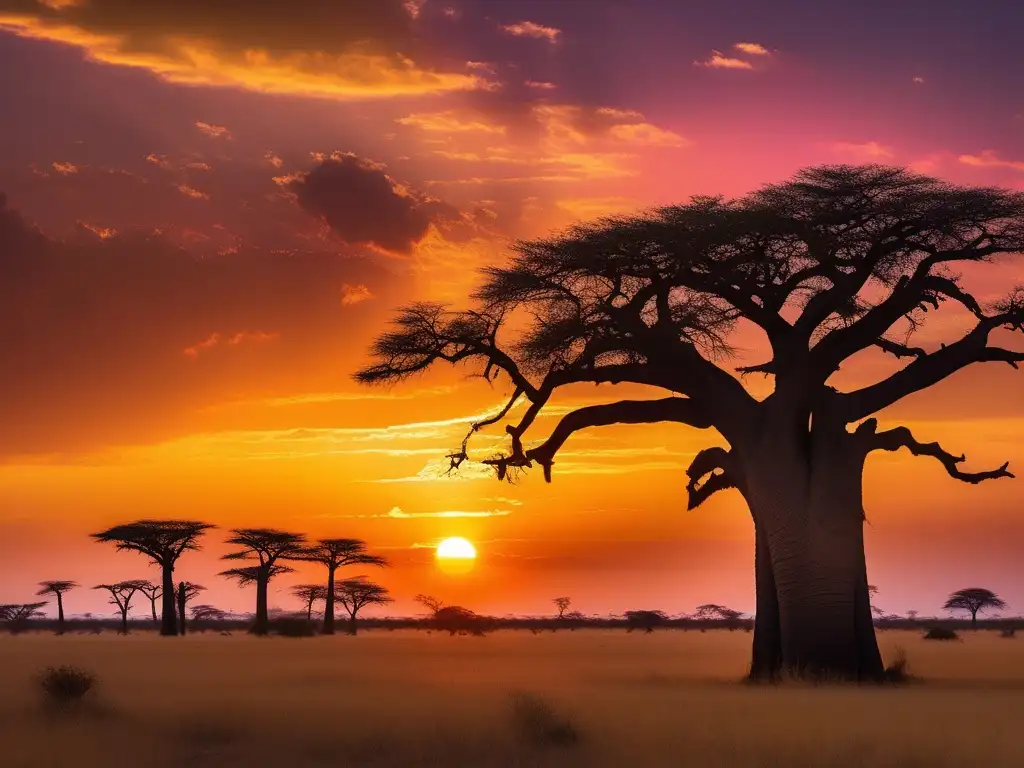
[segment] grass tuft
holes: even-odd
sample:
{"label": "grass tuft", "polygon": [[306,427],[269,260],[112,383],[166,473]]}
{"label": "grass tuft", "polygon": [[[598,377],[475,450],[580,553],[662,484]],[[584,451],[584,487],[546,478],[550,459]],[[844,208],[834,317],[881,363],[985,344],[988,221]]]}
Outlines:
{"label": "grass tuft", "polygon": [[567,747],[578,743],[580,739],[579,731],[569,718],[559,715],[547,701],[533,693],[518,692],[511,694],[512,719],[517,732],[523,740],[535,745],[549,747]]}
{"label": "grass tuft", "polygon": [[90,692],[94,690],[97,684],[97,679],[92,673],[74,666],[66,665],[58,667],[47,667],[38,677],[38,684],[44,695],[46,705],[55,711],[64,712],[71,712],[77,710]]}

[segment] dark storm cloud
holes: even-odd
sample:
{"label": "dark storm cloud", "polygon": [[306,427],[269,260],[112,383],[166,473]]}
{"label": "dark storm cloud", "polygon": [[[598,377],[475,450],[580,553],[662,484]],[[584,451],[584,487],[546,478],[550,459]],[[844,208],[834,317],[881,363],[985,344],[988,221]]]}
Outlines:
{"label": "dark storm cloud", "polygon": [[[367,260],[332,253],[243,247],[233,252],[196,255],[153,233],[129,232],[115,235],[84,229],[65,242],[42,235],[0,197],[0,415],[4,427],[3,454],[67,451],[90,445],[153,440],[188,429],[190,416],[198,409],[244,392],[299,391],[333,381],[345,387],[349,366],[373,333],[368,313],[384,312],[403,288],[401,279]],[[354,306],[343,299],[353,285],[373,298]]]}
{"label": "dark storm cloud", "polygon": [[458,217],[457,211],[437,201],[423,197],[399,185],[378,165],[350,154],[336,154],[304,174],[299,175],[288,182],[289,189],[295,193],[299,205],[313,215],[321,217],[342,240],[353,245],[374,245],[389,251],[406,253],[425,236],[432,221],[436,219]]}

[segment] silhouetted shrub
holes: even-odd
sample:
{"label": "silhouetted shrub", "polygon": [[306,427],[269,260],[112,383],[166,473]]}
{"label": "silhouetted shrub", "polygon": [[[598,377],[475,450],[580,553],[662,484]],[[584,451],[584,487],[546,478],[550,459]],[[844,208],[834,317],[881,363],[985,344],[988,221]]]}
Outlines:
{"label": "silhouetted shrub", "polygon": [[1016,628],[1011,627],[1001,629],[1000,633],[1000,637],[1010,639],[1015,638],[1016,634]]}
{"label": "silhouetted shrub", "polygon": [[533,694],[518,692],[511,695],[512,716],[514,725],[518,733],[524,740],[540,746],[556,746],[565,747],[577,743],[580,737],[578,730],[568,718],[558,715],[547,701]]}
{"label": "silhouetted shrub", "polygon": [[293,638],[299,638],[312,637],[316,635],[316,627],[314,623],[302,618],[283,617],[273,620],[270,624],[270,629],[271,633],[279,636]]}
{"label": "silhouetted shrub", "polygon": [[910,673],[908,659],[905,650],[897,647],[895,659],[885,668],[884,672],[886,681],[893,684],[909,684],[915,677]]}
{"label": "silhouetted shrub", "polygon": [[57,668],[51,667],[46,668],[38,677],[38,683],[45,697],[46,705],[60,711],[67,711],[75,708],[83,701],[87,694],[95,688],[97,681],[94,675],[77,667],[65,665]]}
{"label": "silhouetted shrub", "polygon": [[924,634],[924,639],[929,640],[938,640],[951,641],[960,640],[959,636],[954,630],[943,627],[932,627]]}

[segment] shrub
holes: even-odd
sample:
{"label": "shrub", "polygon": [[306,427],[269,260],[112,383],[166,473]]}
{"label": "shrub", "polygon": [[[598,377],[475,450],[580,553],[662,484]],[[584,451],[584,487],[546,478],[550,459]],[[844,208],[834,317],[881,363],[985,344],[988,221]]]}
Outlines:
{"label": "shrub", "polygon": [[308,621],[304,618],[296,618],[286,617],[277,619],[271,622],[270,627],[271,633],[284,637],[297,638],[312,637],[316,635],[316,628],[313,622]]}
{"label": "shrub", "polygon": [[547,701],[533,694],[518,692],[511,695],[512,715],[514,726],[523,739],[537,745],[566,747],[578,742],[580,737],[577,729],[569,719],[558,715]]}
{"label": "shrub", "polygon": [[1000,633],[1000,637],[1004,638],[1013,639],[1016,635],[1016,628],[1011,627],[1001,629]]}
{"label": "shrub", "polygon": [[933,627],[928,629],[924,636],[924,639],[929,640],[955,641],[960,639],[958,634],[954,630],[943,627]]}
{"label": "shrub", "polygon": [[64,711],[75,708],[83,701],[87,694],[95,688],[97,681],[94,675],[77,667],[65,665],[57,668],[51,667],[46,668],[38,678],[39,685],[43,692],[47,704],[59,710]]}
{"label": "shrub", "polygon": [[886,681],[893,684],[908,684],[914,680],[914,676],[910,673],[908,661],[906,653],[903,648],[897,648],[895,658],[890,665],[885,668],[884,672]]}

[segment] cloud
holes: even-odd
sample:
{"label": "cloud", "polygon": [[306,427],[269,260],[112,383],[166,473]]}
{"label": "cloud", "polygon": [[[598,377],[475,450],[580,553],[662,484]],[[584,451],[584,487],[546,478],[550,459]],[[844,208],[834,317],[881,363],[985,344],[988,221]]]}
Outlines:
{"label": "cloud", "polygon": [[56,161],[51,164],[53,170],[62,175],[69,175],[78,173],[78,167],[69,162],[62,162]]}
{"label": "cloud", "polygon": [[553,83],[545,81],[526,80],[524,84],[526,87],[538,90],[554,90],[557,86]]}
{"label": "cloud", "polygon": [[431,518],[474,518],[503,517],[511,514],[511,510],[499,509],[472,511],[450,510],[431,512],[406,512],[396,505],[387,514],[357,515],[342,515],[338,517],[373,518],[406,519]]}
{"label": "cloud", "polygon": [[694,62],[694,65],[712,68],[744,70],[752,70],[754,67],[750,62],[740,59],[729,57],[717,50],[713,50],[711,55],[708,59]]}
{"label": "cloud", "polygon": [[562,31],[553,27],[546,26],[530,21],[523,21],[514,24],[504,25],[502,29],[512,35],[519,37],[527,37],[539,39],[544,39],[551,43],[556,43]]}
{"label": "cloud", "polygon": [[372,98],[419,95],[491,87],[482,77],[423,68],[404,53],[415,44],[414,21],[408,0],[376,0],[366,3],[302,0],[256,7],[251,4],[223,2],[192,3],[183,11],[178,0],[91,0],[79,3],[34,3],[23,0],[0,0],[0,26],[22,37],[49,40],[82,48],[90,58],[104,63],[143,68],[168,81],[190,85],[227,86],[263,92],[338,98]]}
{"label": "cloud", "polygon": [[597,115],[616,119],[637,120],[644,120],[643,114],[635,110],[629,109],[623,109],[612,107],[601,107],[596,110]]}
{"label": "cloud", "polygon": [[965,154],[957,157],[959,163],[975,167],[998,168],[1005,168],[1024,172],[1024,161],[1002,160],[993,150],[983,150],[980,155]]}
{"label": "cloud", "polygon": [[240,332],[228,335],[217,333],[212,334],[202,341],[184,349],[183,354],[193,359],[197,359],[202,352],[219,347],[230,346],[238,346],[242,344],[257,343],[272,341],[279,338],[279,334],[273,333],[267,333],[259,332]]}
{"label": "cloud", "polygon": [[322,219],[340,239],[351,245],[372,245],[393,253],[409,253],[415,244],[424,238],[435,219],[458,214],[437,201],[418,195],[398,184],[377,164],[350,154],[336,153],[306,173],[285,177],[282,184],[295,194],[298,204],[309,213]]}
{"label": "cloud", "polygon": [[760,44],[751,42],[738,42],[733,45],[734,49],[749,55],[762,56],[770,55],[770,52],[767,48]]}
{"label": "cloud", "polygon": [[829,146],[834,151],[841,154],[852,156],[862,159],[875,161],[892,158],[894,154],[890,148],[882,145],[875,141],[862,143],[844,142],[835,142]]}
{"label": "cloud", "polygon": [[366,286],[361,284],[355,285],[343,284],[341,287],[341,304],[344,306],[352,306],[374,298],[372,291]]}
{"label": "cloud", "polygon": [[272,167],[279,169],[283,167],[283,160],[272,151],[268,150],[264,155],[264,161]]}
{"label": "cloud", "polygon": [[180,193],[187,197],[195,199],[208,200],[210,195],[185,184],[181,184],[177,187]]}
{"label": "cloud", "polygon": [[461,133],[471,132],[493,134],[506,134],[506,127],[502,125],[488,122],[483,117],[463,114],[452,109],[444,112],[426,113],[415,113],[396,120],[397,123],[430,132]]}
{"label": "cloud", "polygon": [[200,121],[197,121],[194,126],[202,133],[210,137],[215,138],[232,139],[233,137],[231,132],[227,127],[208,123]]}
{"label": "cloud", "polygon": [[912,82],[916,84],[922,84],[926,81],[923,77],[919,76],[915,76],[912,78]]}
{"label": "cloud", "polygon": [[612,127],[609,132],[613,138],[624,143],[649,146],[678,147],[688,146],[691,142],[673,131],[663,129],[649,123],[630,123],[628,124],[619,124]]}

